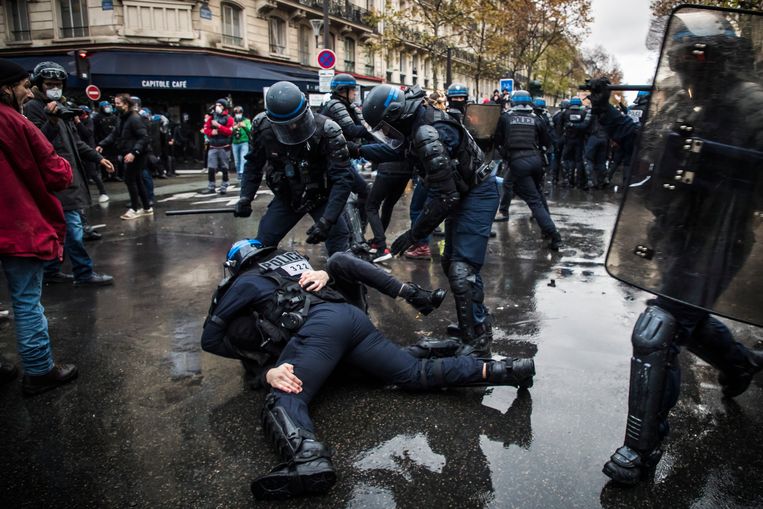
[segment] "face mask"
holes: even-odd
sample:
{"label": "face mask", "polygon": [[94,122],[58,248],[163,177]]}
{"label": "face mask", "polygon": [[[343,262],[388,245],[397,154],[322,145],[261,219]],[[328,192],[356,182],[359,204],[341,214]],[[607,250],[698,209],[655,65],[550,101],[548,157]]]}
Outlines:
{"label": "face mask", "polygon": [[47,89],[46,94],[49,99],[58,101],[62,96],[62,89],[58,88],[49,88],[51,89]]}
{"label": "face mask", "polygon": [[243,115],[241,114],[236,114],[235,116],[235,120],[237,121],[241,121],[243,117]]}
{"label": "face mask", "polygon": [[223,113],[223,107],[221,106],[216,106],[215,109],[216,113],[221,114]]}
{"label": "face mask", "polygon": [[103,110],[105,114],[111,114],[112,112],[112,108],[110,107],[105,107]]}

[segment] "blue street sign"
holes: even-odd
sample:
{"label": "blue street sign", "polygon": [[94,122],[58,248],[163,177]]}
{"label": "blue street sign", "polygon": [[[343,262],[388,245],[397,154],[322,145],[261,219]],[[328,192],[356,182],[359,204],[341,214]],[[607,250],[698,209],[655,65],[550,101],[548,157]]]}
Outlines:
{"label": "blue street sign", "polygon": [[499,89],[502,94],[504,90],[509,90],[507,91],[511,94],[513,92],[514,84],[514,80],[512,79],[501,79],[499,83]]}

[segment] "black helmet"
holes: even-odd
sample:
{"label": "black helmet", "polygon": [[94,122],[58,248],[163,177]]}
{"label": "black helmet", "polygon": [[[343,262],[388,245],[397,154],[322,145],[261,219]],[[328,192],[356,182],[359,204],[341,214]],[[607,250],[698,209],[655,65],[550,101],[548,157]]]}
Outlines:
{"label": "black helmet", "polygon": [[356,88],[357,82],[355,78],[349,74],[337,74],[332,79],[330,84],[330,88],[332,92],[340,93],[347,90],[351,90]]}
{"label": "black helmet", "polygon": [[446,92],[446,97],[449,99],[455,97],[461,97],[468,98],[468,90],[467,86],[461,83],[452,83],[448,88]]}
{"label": "black helmet", "polygon": [[282,81],[275,84],[269,88],[265,98],[267,119],[269,119],[277,139],[285,145],[295,145],[303,143],[309,139],[316,131],[315,119],[304,94],[292,82]]}
{"label": "black helmet", "polygon": [[36,65],[33,71],[31,78],[32,83],[39,88],[44,80],[59,80],[65,83],[68,76],[64,68],[60,64],[50,61],[45,61]]}
{"label": "black helmet", "polygon": [[233,276],[237,275],[251,265],[276,249],[276,246],[265,246],[257,239],[243,239],[234,243],[228,251],[224,265],[225,269]]}
{"label": "black helmet", "polygon": [[411,118],[425,97],[425,93],[416,85],[406,93],[397,87],[385,84],[374,87],[366,97],[363,103],[363,117],[372,129],[372,134],[392,148],[399,148],[406,138],[404,134],[406,121]]}

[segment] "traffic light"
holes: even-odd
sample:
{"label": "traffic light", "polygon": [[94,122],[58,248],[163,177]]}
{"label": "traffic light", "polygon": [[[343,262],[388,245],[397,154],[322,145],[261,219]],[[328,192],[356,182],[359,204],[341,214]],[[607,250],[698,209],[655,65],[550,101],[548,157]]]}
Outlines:
{"label": "traffic light", "polygon": [[76,73],[78,78],[89,81],[90,77],[90,66],[89,55],[87,50],[76,50],[75,53]]}
{"label": "traffic light", "polygon": [[530,80],[528,87],[528,91],[532,97],[543,97],[544,94],[542,84],[539,80]]}

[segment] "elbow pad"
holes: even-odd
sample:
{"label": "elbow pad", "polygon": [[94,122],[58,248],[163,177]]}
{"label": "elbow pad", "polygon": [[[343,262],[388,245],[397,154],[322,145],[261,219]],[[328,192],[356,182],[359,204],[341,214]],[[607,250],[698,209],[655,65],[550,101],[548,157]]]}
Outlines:
{"label": "elbow pad", "polygon": [[349,150],[345,138],[341,129],[337,123],[328,119],[324,125],[324,133],[327,140],[329,153],[330,157],[333,162],[345,162],[350,160]]}

